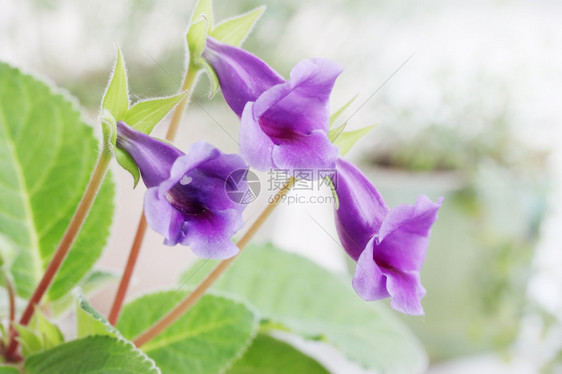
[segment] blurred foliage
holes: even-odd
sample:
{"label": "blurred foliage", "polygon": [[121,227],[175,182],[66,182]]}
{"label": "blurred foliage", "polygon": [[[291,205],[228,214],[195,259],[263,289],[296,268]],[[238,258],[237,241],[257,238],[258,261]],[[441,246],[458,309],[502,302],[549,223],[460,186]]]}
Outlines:
{"label": "blurred foliage", "polygon": [[433,361],[494,350],[505,350],[517,335],[526,302],[526,287],[531,271],[529,266],[534,253],[533,248],[539,233],[539,226],[546,208],[544,180],[525,177],[492,163],[484,163],[475,170],[472,178],[462,179],[459,174],[452,175],[452,179],[441,179],[444,174],[432,173],[413,174],[410,182],[406,183],[403,174],[397,177],[394,172],[374,170],[370,176],[391,207],[415,200],[418,194],[423,193],[434,199],[442,195],[445,199],[437,222],[433,228],[425,265],[422,270],[422,282],[428,293],[422,301],[426,314],[423,321],[406,316],[404,320],[420,338]]}
{"label": "blurred foliage", "polygon": [[386,125],[376,134],[375,145],[364,155],[364,162],[382,167],[402,169],[414,171],[459,171],[465,174],[470,174],[476,171],[480,163],[491,162],[505,168],[518,171],[533,172],[542,170],[548,155],[546,151],[529,149],[522,141],[515,136],[514,131],[510,126],[506,117],[509,113],[500,113],[479,129],[472,127],[473,121],[482,120],[481,113],[473,112],[469,118],[461,118],[468,113],[462,108],[458,108],[459,117],[446,123],[432,122],[428,125],[406,133],[407,124],[414,121],[413,114],[406,111],[400,114],[396,122],[406,125],[396,126]]}

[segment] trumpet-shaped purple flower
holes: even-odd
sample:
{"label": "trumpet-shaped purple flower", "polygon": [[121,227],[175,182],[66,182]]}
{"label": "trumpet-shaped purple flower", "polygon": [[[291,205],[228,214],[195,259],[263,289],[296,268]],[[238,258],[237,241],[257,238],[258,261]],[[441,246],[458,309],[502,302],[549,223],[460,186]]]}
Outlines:
{"label": "trumpet-shaped purple flower", "polygon": [[[238,248],[232,243],[232,236],[243,226],[242,215],[244,206],[231,201],[225,190],[226,183],[234,183],[228,176],[236,170],[248,168],[240,155],[223,153],[211,145],[202,141],[193,144],[186,155],[173,146],[135,130],[122,122],[118,122],[117,146],[130,154],[138,166],[147,189],[144,201],[145,216],[150,226],[165,237],[164,243],[168,245],[188,244],[196,255],[206,258],[228,258],[238,253]],[[231,189],[244,188],[245,180],[239,186],[230,186]]]}
{"label": "trumpet-shaped purple flower", "polygon": [[360,297],[368,301],[391,297],[391,306],[402,312],[415,315],[424,314],[420,301],[426,292],[420,281],[420,271],[425,259],[431,226],[435,222],[442,199],[435,203],[425,196],[420,196],[414,205],[402,205],[390,210],[377,190],[361,172],[350,163],[340,158],[336,164],[337,178],[335,186],[339,204],[335,213],[337,231],[343,246],[347,252],[357,263],[352,285]]}
{"label": "trumpet-shaped purple flower", "polygon": [[241,118],[240,141],[240,152],[255,169],[333,168],[338,154],[338,148],[330,142],[328,137],[329,117],[328,103],[330,94],[336,79],[343,70],[338,64],[330,60],[319,58],[301,61],[291,72],[289,81],[284,79],[259,58],[239,48],[224,44],[209,37],[202,55],[216,72],[225,99],[234,112]]}

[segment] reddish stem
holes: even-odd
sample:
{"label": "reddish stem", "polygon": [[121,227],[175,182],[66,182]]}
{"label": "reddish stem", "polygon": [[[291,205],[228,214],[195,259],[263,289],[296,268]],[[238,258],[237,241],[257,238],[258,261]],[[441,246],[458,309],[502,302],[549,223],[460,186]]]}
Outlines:
{"label": "reddish stem", "polygon": [[[132,341],[136,346],[140,347],[157,336],[176,321],[200,299],[210,287],[214,284],[233,262],[237,256],[221,261],[193,291],[169,312],[153,325]],[[282,188],[279,192],[279,198],[268,204],[264,210],[244,235],[237,243],[238,248],[242,251],[263,224],[282,200],[283,196],[288,193],[294,184],[295,179],[291,178]]]}
{"label": "reddish stem", "polygon": [[110,324],[115,325],[121,310],[134,268],[137,261],[140,250],[147,227],[147,222],[143,212],[140,219],[133,244],[131,248],[127,263],[116,294],[108,319]]}
{"label": "reddish stem", "polygon": [[[112,325],[116,324],[123,305],[124,301],[130,282],[140,251],[146,231],[147,225],[143,210],[136,232],[134,241],[131,247],[127,263],[124,271],[109,315],[108,320]],[[184,111],[189,101],[189,96],[185,96],[178,104],[174,110],[170,124],[165,137],[166,141],[173,141],[177,132],[178,126],[180,122]],[[180,91],[191,90],[192,86],[195,84],[199,69],[190,66],[187,71]]]}
{"label": "reddish stem", "polygon": [[[48,289],[54,277],[58,271],[70,249],[85,220],[99,190],[112,157],[109,153],[102,151],[99,157],[94,171],[80,203],[77,208],[71,221],[43,276],[30,299],[19,321],[19,325],[27,325],[31,319],[35,309]],[[16,359],[16,351],[18,347],[17,334],[15,330],[11,333],[10,342],[6,354],[7,358],[14,360]]]}

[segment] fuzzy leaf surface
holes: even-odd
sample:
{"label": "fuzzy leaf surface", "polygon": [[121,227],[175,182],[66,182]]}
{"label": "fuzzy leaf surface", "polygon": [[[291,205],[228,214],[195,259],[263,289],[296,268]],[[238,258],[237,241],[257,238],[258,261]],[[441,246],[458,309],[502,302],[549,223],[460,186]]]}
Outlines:
{"label": "fuzzy leaf surface", "polygon": [[[244,303],[220,296],[205,295],[198,303],[166,330],[158,336],[141,347],[144,352],[166,373],[214,374],[226,368],[245,351],[256,333],[258,325],[258,318],[253,309]],[[149,294],[136,299],[124,307],[117,326],[125,338],[132,339],[138,335],[159,319],[185,296],[186,292],[167,291]]]}
{"label": "fuzzy leaf surface", "polygon": [[[8,238],[15,248],[16,254],[11,270],[17,293],[20,297],[29,298],[60,241],[76,209],[91,175],[98,155],[98,144],[93,134],[92,128],[85,123],[72,101],[47,84],[4,63],[0,63],[0,234]],[[113,214],[114,185],[109,174],[104,182],[89,214],[66,259],[48,291],[47,298],[53,300],[61,297],[78,283],[87,273],[99,257],[108,237]]]}
{"label": "fuzzy leaf surface", "polygon": [[[270,244],[265,245],[251,245],[243,251],[229,269],[215,284],[214,289],[236,294],[252,302],[262,315],[262,325],[293,332],[306,338],[325,341],[341,350],[348,358],[367,368],[386,373],[422,373],[428,363],[424,350],[413,334],[379,302],[369,303],[362,300],[356,295],[351,286],[351,281],[343,282],[340,278],[301,256],[280,250]],[[191,269],[182,277],[185,283],[197,284],[217,262],[207,260],[200,269],[202,262],[195,263]]]}

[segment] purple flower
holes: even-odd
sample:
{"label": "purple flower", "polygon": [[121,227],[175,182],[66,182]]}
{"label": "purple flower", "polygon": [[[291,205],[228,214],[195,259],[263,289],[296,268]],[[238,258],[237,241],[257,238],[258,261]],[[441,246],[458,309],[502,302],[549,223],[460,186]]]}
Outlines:
{"label": "purple flower", "polygon": [[[247,169],[247,165],[238,154],[225,154],[206,142],[200,141],[191,146],[187,154],[168,144],[133,129],[122,122],[118,122],[117,146],[130,154],[138,166],[145,184],[148,189],[145,195],[144,205],[146,220],[152,228],[165,237],[164,243],[168,245],[188,244],[196,255],[206,258],[228,258],[238,253],[238,248],[232,243],[232,236],[243,226],[242,213],[244,206],[232,201],[226,193],[225,185],[233,182],[229,175],[236,170]],[[243,189],[246,182],[242,181],[241,185],[228,187]]]}
{"label": "purple flower", "polygon": [[431,226],[435,222],[442,199],[435,203],[425,196],[420,196],[414,205],[402,205],[390,210],[377,190],[361,172],[349,162],[339,158],[336,165],[337,177],[335,184],[339,204],[335,213],[337,231],[343,246],[347,252],[357,263],[352,285],[359,296],[368,301],[391,297],[391,306],[401,312],[415,315],[424,314],[420,301],[426,292],[420,281],[420,271],[425,259]]}
{"label": "purple flower", "polygon": [[284,79],[264,62],[255,56],[241,49],[221,43],[209,37],[202,55],[216,72],[225,99],[234,112],[241,118],[240,141],[240,152],[254,168],[264,171],[271,168],[282,169],[307,168],[334,168],[339,149],[328,139],[329,113],[328,102],[331,91],[338,75],[342,72],[342,68],[335,62],[319,58],[301,61],[292,70],[288,82]]}

